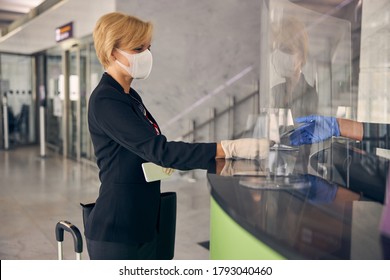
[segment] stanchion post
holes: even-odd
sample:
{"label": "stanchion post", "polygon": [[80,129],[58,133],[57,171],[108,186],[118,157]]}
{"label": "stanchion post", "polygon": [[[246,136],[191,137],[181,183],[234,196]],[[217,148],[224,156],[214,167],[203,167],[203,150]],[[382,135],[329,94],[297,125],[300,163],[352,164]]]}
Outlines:
{"label": "stanchion post", "polygon": [[45,118],[46,98],[46,92],[45,87],[46,86],[42,85],[39,88],[39,98],[40,102],[39,111],[39,129],[40,149],[40,155],[42,158],[46,157],[46,128],[45,123],[46,125]]}
{"label": "stanchion post", "polygon": [[4,129],[4,149],[7,150],[9,149],[9,128],[8,111],[8,107],[7,98],[5,94],[3,97],[3,111]]}
{"label": "stanchion post", "polygon": [[45,131],[45,107],[41,105],[39,109],[39,115],[40,133],[40,155],[41,157],[45,157],[46,155],[46,150]]}

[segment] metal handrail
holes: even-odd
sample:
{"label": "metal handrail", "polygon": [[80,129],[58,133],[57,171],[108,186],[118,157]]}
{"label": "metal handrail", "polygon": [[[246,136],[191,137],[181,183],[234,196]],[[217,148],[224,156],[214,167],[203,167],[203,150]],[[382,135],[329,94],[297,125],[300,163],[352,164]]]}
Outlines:
{"label": "metal handrail", "polygon": [[[193,129],[192,129],[181,136],[183,138],[189,137],[189,136],[193,134],[198,130],[208,125],[229,112],[236,107],[259,94],[259,92],[255,91],[242,99],[236,102],[235,102],[233,106],[229,106],[225,109],[221,111],[216,113],[216,115],[199,124],[193,126]],[[237,135],[240,135],[244,132],[237,133]],[[236,135],[233,135],[233,137],[236,136]]]}

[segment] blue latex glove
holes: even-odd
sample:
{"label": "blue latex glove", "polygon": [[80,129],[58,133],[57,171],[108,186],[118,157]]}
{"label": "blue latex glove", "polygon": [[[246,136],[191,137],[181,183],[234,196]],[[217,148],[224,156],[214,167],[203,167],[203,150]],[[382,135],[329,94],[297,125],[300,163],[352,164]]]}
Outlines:
{"label": "blue latex glove", "polygon": [[301,190],[301,192],[306,192],[303,194],[305,194],[307,198],[310,202],[321,203],[330,203],[334,201],[337,191],[338,188],[336,184],[331,183],[319,177],[313,175],[307,174],[303,175],[309,183],[310,181],[310,188],[305,190],[305,189]]}
{"label": "blue latex glove", "polygon": [[291,145],[296,146],[306,144],[311,144],[320,142],[328,139],[334,136],[340,136],[340,132],[339,127],[337,121],[335,117],[329,117],[314,115],[309,116],[301,117],[294,119],[298,123],[308,124],[297,128],[290,136]]}

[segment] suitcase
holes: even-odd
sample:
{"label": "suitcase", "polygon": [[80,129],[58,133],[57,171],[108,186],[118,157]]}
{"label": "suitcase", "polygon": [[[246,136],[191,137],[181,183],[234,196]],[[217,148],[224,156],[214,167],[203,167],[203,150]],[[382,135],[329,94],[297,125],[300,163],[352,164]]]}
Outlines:
{"label": "suitcase", "polygon": [[59,260],[63,260],[63,250],[62,243],[64,240],[64,231],[68,232],[72,235],[74,243],[74,250],[76,254],[76,258],[77,260],[81,260],[81,256],[83,249],[83,241],[82,236],[78,228],[74,225],[68,221],[59,221],[56,225],[55,229],[56,239],[58,243],[58,258]]}

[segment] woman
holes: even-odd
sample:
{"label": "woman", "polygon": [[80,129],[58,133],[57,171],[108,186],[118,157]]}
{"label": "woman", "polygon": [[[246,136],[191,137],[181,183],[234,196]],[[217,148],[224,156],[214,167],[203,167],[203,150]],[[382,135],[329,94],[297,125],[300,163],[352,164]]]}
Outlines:
{"label": "woman", "polygon": [[274,48],[271,61],[276,73],[281,77],[285,79],[285,82],[277,85],[272,88],[272,107],[277,108],[286,108],[291,109],[292,116],[293,118],[317,113],[318,101],[318,95],[314,87],[308,84],[302,72],[302,69],[306,63],[308,50],[308,37],[303,23],[293,17],[282,18],[280,25],[274,31]]}
{"label": "woman", "polygon": [[[272,54],[271,62],[276,74],[286,81],[272,87],[271,107],[290,109],[292,118],[318,113],[318,95],[315,88],[307,82],[302,70],[306,63],[308,55],[308,36],[304,24],[299,20],[293,17],[282,17],[279,24],[275,26],[273,33],[273,46],[274,50]],[[307,169],[310,152],[310,147],[299,147],[299,152],[297,156],[297,163],[294,167],[294,171],[300,173],[306,173]],[[279,129],[279,134],[285,134],[291,127],[280,126]]]}
{"label": "woman", "polygon": [[164,167],[183,170],[196,169],[207,169],[209,164],[216,158],[229,158],[233,157],[252,158],[266,156],[269,149],[268,141],[264,139],[250,139],[226,140],[219,143],[197,143],[169,142],[162,134],[157,122],[146,108],[137,92],[131,86],[133,79],[146,79],[151,72],[152,64],[152,55],[150,51],[152,35],[152,24],[131,16],[115,12],[102,16],[98,21],[93,33],[94,42],[97,55],[105,70],[100,82],[93,92],[89,101],[88,118],[89,128],[99,169],[99,175],[101,186],[95,206],[86,222],[86,236],[89,255],[91,259],[156,259],[156,229],[159,209],[160,193],[160,181],[146,183],[140,164],[147,162],[152,162]]}

